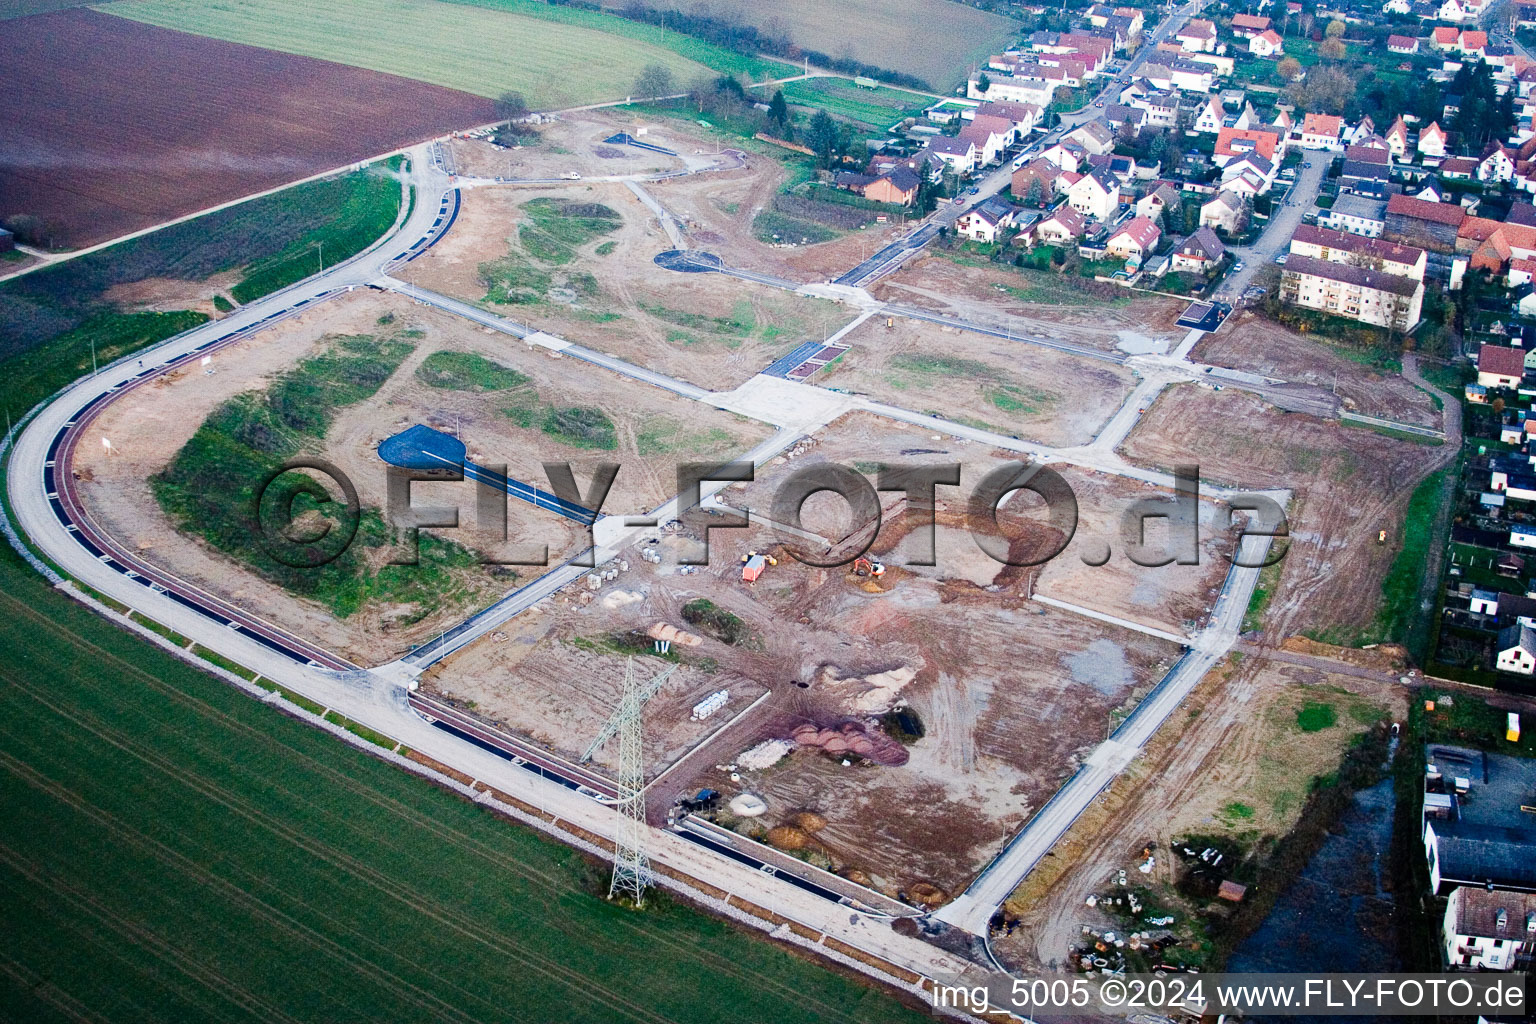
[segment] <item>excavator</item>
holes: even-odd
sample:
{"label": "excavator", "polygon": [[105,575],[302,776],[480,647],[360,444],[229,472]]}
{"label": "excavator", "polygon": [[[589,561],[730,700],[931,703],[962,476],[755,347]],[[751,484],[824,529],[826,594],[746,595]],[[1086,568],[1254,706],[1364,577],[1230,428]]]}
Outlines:
{"label": "excavator", "polygon": [[858,577],[868,577],[879,578],[885,574],[885,566],[880,561],[861,556],[854,561],[853,568],[854,575]]}

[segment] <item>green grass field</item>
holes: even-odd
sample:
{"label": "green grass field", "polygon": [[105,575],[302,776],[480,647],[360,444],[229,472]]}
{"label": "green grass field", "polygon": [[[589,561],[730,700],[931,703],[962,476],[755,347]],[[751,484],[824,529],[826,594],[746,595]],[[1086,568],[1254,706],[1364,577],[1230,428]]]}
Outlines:
{"label": "green grass field", "polygon": [[[920,113],[925,107],[924,97],[894,89],[882,88],[873,90],[857,86],[848,80],[832,78],[818,78],[789,83],[782,88],[787,103],[815,109],[825,109],[828,114],[880,131],[885,131],[902,118]],[[772,95],[770,89],[761,90],[767,95]]]}
{"label": "green grass field", "polygon": [[643,914],[619,909],[586,892],[602,875],[574,852],[294,721],[117,629],[49,588],[5,547],[0,555],[0,644],[9,654],[0,670],[0,918],[6,922],[0,956],[0,1017],[33,1022],[96,1020],[580,1022],[611,1021],[891,1022],[923,1019],[881,994],[664,898]]}
{"label": "green grass field", "polygon": [[674,35],[677,47],[646,41],[642,27],[618,18],[537,3],[487,0],[474,5],[428,0],[336,0],[322,5],[290,0],[228,0],[214,5],[195,0],[125,0],[98,8],[105,12],[178,30],[349,64],[492,97],[510,90],[520,91],[534,108],[547,109],[625,98],[644,66],[658,64],[669,68],[680,84],[712,73],[708,66],[679,52],[680,47],[697,57],[716,56],[728,71],[745,69],[746,58],[699,42]]}
{"label": "green grass field", "polygon": [[796,45],[835,57],[849,56],[868,65],[917,76],[943,92],[960,82],[969,65],[999,51],[1018,34],[1020,23],[949,0],[778,0],[770,5],[742,0],[674,0],[679,9],[730,17],[767,31],[770,26],[784,30]]}

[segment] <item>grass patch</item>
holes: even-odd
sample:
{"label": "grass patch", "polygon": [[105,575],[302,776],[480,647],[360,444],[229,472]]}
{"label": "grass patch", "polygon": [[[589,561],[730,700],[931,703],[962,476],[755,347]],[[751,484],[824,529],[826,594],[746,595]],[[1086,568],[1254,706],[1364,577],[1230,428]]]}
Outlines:
{"label": "grass patch", "polygon": [[1309,702],[1296,712],[1296,725],[1304,732],[1318,732],[1331,727],[1337,723],[1337,713],[1333,705],[1323,702]]}
{"label": "grass patch", "polygon": [[699,598],[688,602],[681,608],[681,615],[686,622],[699,628],[720,641],[736,647],[744,642],[750,637],[750,629],[744,621],[734,614],[717,606],[707,599]]}
{"label": "grass patch", "polygon": [[552,275],[518,253],[513,253],[501,259],[480,264],[478,270],[480,282],[488,289],[484,301],[497,304],[530,305],[543,301],[551,287]]}
{"label": "grass patch", "polygon": [[253,681],[257,678],[258,674],[219,654],[199,644],[193,644],[191,649],[194,654],[207,661],[248,681]]}
{"label": "grass patch", "polygon": [[793,244],[817,244],[841,237],[843,233],[811,220],[796,217],[771,209],[764,209],[753,219],[753,233],[758,240],[768,243],[782,242]]}
{"label": "grass patch", "polygon": [[[241,394],[217,408],[151,485],[162,508],[183,529],[292,593],[320,602],[339,618],[346,618],[371,602],[403,606],[390,622],[407,626],[442,606],[468,602],[477,592],[468,575],[479,563],[470,550],[425,532],[419,537],[419,565],[372,565],[397,538],[375,509],[363,509],[355,522],[334,502],[318,503],[311,494],[323,491],[306,472],[290,471],[277,478],[262,505],[270,524],[288,521],[279,509],[294,507],[296,528],[317,544],[296,542],[283,561],[275,558],[261,541],[261,525],[253,506],[257,485],[288,457],[317,448],[337,410],[371,397],[413,348],[399,337],[333,337],[330,347],[277,379],[266,391]],[[345,542],[355,524],[356,539],[338,553],[317,543],[319,529],[328,525],[338,542]],[[317,565],[303,556],[317,550],[333,559]],[[287,541],[279,535],[267,540],[281,548]]]}
{"label": "grass patch", "polygon": [[136,611],[129,611],[128,616],[131,620],[168,640],[177,646],[185,648],[190,644],[190,639],[151,618]]}
{"label": "grass patch", "polygon": [[297,282],[365,249],[389,230],[400,213],[401,185],[394,175],[401,169],[402,157],[393,157],[378,169],[339,178],[340,190],[331,208],[316,218],[312,228],[271,257],[247,267],[243,279],[229,291],[236,302],[246,304]]}
{"label": "grass patch", "polygon": [[91,373],[93,365],[100,367],[207,322],[209,318],[203,313],[191,311],[126,313],[106,312],[94,316],[78,327],[64,332],[4,361],[5,376],[4,401],[7,412],[13,417],[19,417],[37,403],[79,378]]}
{"label": "grass patch", "polygon": [[510,390],[528,384],[529,378],[517,371],[494,362],[478,354],[447,351],[437,351],[428,356],[416,369],[416,378],[430,387],[448,390],[481,392]]}
{"label": "grass patch", "polygon": [[652,415],[645,418],[636,432],[636,447],[640,456],[653,456],[684,452],[692,454],[715,454],[725,452],[738,443],[737,439],[723,428],[715,427],[700,430],[673,418],[661,415]]}
{"label": "grass patch", "polygon": [[602,243],[595,248],[594,253],[598,256],[606,256],[611,254],[617,249],[618,243],[615,241],[608,241]]}
{"label": "grass patch", "polygon": [[221,293],[214,295],[212,301],[215,308],[218,312],[225,313],[232,312],[236,307]]}
{"label": "grass patch", "polygon": [[560,408],[550,407],[544,415],[541,427],[544,433],[566,444],[583,449],[612,450],[617,447],[616,426],[601,410],[591,407],[573,406]]}
{"label": "grass patch", "polygon": [[544,197],[523,204],[522,208],[530,219],[519,227],[518,240],[528,255],[541,262],[558,265],[568,263],[575,259],[579,247],[622,227],[622,219],[617,212],[600,203],[580,203],[564,199]]}
{"label": "grass patch", "polygon": [[1264,615],[1272,600],[1281,578],[1283,561],[1278,561],[1262,568],[1243,619],[1242,632],[1253,632],[1262,628]]}

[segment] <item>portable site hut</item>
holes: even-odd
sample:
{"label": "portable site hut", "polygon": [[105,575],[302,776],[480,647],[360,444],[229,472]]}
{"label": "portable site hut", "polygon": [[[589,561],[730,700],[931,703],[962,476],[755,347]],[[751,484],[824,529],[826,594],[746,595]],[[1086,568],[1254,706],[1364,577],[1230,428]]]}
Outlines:
{"label": "portable site hut", "polygon": [[755,582],[762,574],[766,566],[766,560],[764,556],[759,554],[754,554],[743,564],[742,575],[742,581],[748,583]]}

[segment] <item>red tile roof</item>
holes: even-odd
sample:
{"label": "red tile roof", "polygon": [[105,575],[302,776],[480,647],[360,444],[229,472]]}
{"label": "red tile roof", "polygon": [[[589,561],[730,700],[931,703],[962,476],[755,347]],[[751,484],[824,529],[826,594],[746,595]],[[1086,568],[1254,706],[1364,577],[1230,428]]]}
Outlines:
{"label": "red tile roof", "polygon": [[1479,372],[1484,372],[1513,377],[1522,377],[1524,373],[1524,350],[1515,348],[1488,344],[1484,344],[1480,347],[1477,365]]}
{"label": "red tile roof", "polygon": [[[1215,156],[1238,156],[1250,151],[1255,152],[1269,160],[1273,160],[1279,139],[1276,133],[1260,129],[1248,129],[1222,128],[1218,134],[1214,152]],[[1252,142],[1252,147],[1233,146],[1238,142]]]}
{"label": "red tile roof", "polygon": [[1446,225],[1459,227],[1466,218],[1466,211],[1457,204],[1437,203],[1417,199],[1403,195],[1394,195],[1389,198],[1385,212]]}

